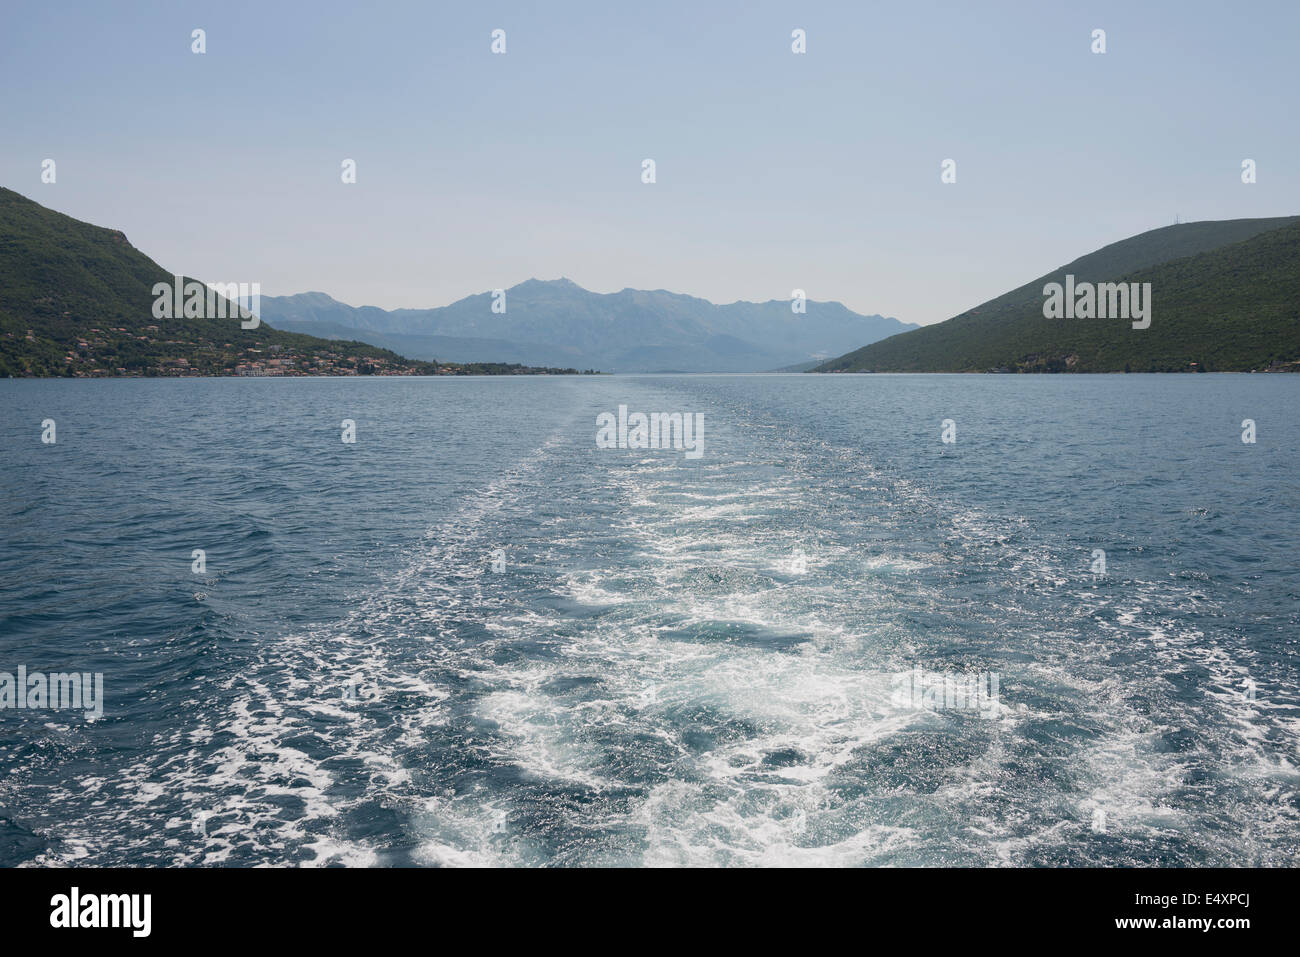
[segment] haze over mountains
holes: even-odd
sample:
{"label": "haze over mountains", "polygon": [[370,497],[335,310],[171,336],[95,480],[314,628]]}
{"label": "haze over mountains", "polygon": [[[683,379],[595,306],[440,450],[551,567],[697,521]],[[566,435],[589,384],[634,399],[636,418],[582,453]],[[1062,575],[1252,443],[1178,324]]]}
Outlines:
{"label": "haze over mountains", "polygon": [[[1300,370],[1300,216],[1191,223],[1157,229],[1108,245],[943,323],[922,328],[879,316],[861,316],[834,302],[807,301],[805,313],[794,313],[788,300],[723,304],[661,290],[596,294],[568,280],[528,280],[505,291],[506,313],[493,312],[494,295],[487,291],[441,308],[391,310],[348,306],[320,293],[262,298],[259,329],[217,319],[154,316],[152,285],[173,279],[118,232],[78,221],[0,188],[0,375],[317,374],[462,374],[595,369],[608,372],[754,372],[811,368],[831,372],[1116,372]],[[1063,282],[1068,273],[1076,283],[1117,282],[1150,286],[1151,325],[1135,330],[1127,319],[1044,318],[1044,285]],[[504,368],[502,362],[550,369]]]}
{"label": "haze over mountains", "polygon": [[[1300,370],[1300,216],[1188,223],[1155,229],[1109,245],[951,319],[868,345],[817,367],[818,372],[1122,372]],[[1148,329],[1133,329],[1126,319],[1048,319],[1043,314],[1045,284],[1062,283],[1068,273],[1079,283],[1117,282],[1151,284],[1151,323]]]}
{"label": "haze over mountains", "polygon": [[457,362],[482,360],[597,369],[607,372],[759,372],[803,364],[807,368],[826,358],[917,326],[890,318],[857,314],[837,302],[807,301],[805,314],[793,313],[789,299],[717,305],[704,299],[662,290],[623,290],[609,295],[592,292],[567,279],[547,281],[532,279],[506,289],[505,314],[492,312],[493,295],[487,291],[439,308],[387,310],[343,304],[320,292],[262,299],[261,317],[276,328],[369,342],[411,357]]}

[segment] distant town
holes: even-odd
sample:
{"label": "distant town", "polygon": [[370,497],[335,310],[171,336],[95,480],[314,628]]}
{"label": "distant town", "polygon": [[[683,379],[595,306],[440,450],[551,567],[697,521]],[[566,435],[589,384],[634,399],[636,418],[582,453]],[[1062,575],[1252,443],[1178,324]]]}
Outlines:
{"label": "distant town", "polygon": [[[577,369],[539,368],[503,363],[445,363],[406,359],[384,350],[368,349],[369,354],[264,342],[251,346],[229,342],[198,347],[193,340],[168,338],[157,325],[146,325],[141,333],[121,326],[91,327],[64,348],[59,370],[23,370],[26,375],[58,375],[75,378],[237,376],[270,377],[345,376],[380,376],[580,374]],[[28,329],[24,339],[33,345],[39,341],[34,329]],[[16,339],[15,333],[7,332],[3,338]],[[306,337],[295,337],[315,343],[324,342]]]}

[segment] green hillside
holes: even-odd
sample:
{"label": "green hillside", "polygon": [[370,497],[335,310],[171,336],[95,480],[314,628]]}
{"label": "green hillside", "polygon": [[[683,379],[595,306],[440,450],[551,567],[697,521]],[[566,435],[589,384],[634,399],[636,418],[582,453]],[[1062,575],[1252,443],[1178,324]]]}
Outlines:
{"label": "green hillside", "polygon": [[[1154,230],[1108,246],[947,321],[882,340],[816,367],[815,372],[973,372],[996,371],[1059,372],[1242,371],[1295,367],[1300,360],[1300,216],[1185,224]],[[1043,316],[1044,284],[1063,281],[1071,273],[1077,282],[1151,282],[1152,318],[1150,328],[1137,330],[1125,319],[1048,319]]]}
{"label": "green hillside", "polygon": [[90,225],[44,207],[11,190],[0,187],[0,377],[30,376],[205,375],[507,374],[540,371],[499,364],[452,365],[405,359],[393,352],[359,342],[330,340],[275,330],[265,324],[245,331],[237,318],[154,318],[152,289],[157,282],[173,283],[173,275],[134,248],[120,231]]}

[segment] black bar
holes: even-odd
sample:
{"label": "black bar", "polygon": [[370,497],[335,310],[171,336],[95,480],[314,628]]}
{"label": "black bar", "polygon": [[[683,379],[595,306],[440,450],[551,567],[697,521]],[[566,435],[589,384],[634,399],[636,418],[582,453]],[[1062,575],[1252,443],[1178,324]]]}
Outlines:
{"label": "black bar", "polygon": [[[126,945],[178,943],[349,946],[416,938],[432,950],[511,938],[533,946],[585,939],[614,950],[657,938],[664,943],[751,934],[812,939],[847,933],[867,946],[900,935],[926,952],[1030,933],[1042,944],[1113,940],[1184,945],[1193,938],[1228,947],[1250,942],[1259,930],[1273,936],[1290,928],[1294,873],[1286,870],[1197,869],[946,870],[686,871],[375,869],[368,870],[212,869],[11,869],[0,871],[0,908],[10,944],[29,939],[82,943],[114,940]],[[149,894],[149,936],[137,938],[131,926],[113,928],[51,927],[57,895],[69,896],[75,886],[83,905],[89,895]],[[1133,920],[1155,920],[1152,926],[1119,926]]]}

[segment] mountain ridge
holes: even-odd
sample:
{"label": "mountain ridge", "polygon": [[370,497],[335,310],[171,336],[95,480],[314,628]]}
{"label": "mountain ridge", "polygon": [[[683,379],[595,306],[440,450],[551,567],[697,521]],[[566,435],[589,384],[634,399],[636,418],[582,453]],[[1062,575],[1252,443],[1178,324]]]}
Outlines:
{"label": "mountain ridge", "polygon": [[438,308],[385,310],[371,306],[351,306],[319,291],[262,298],[262,315],[279,327],[328,335],[347,335],[420,357],[433,351],[450,360],[467,360],[492,347],[494,359],[542,364],[558,362],[619,372],[756,372],[823,359],[847,347],[917,327],[891,317],[858,314],[837,301],[806,300],[804,313],[793,313],[790,300],[738,301],[722,304],[681,292],[627,288],[611,293],[591,292],[567,277],[547,281],[533,276],[504,290],[505,313],[492,312],[493,292],[475,293]]}

